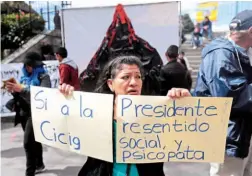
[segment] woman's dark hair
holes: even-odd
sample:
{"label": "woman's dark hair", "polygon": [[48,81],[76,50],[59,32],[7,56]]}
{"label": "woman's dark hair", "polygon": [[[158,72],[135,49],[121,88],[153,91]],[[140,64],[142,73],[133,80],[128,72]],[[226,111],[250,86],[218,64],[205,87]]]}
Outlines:
{"label": "woman's dark hair", "polygon": [[139,57],[138,57],[134,55],[118,55],[109,59],[110,61],[104,66],[103,70],[100,75],[98,80],[97,83],[95,92],[100,93],[104,93],[113,94],[107,84],[107,80],[110,79],[114,79],[116,76],[118,70],[120,70],[123,64],[130,65],[136,65],[140,70],[140,72],[143,80],[144,74],[144,70],[143,72],[142,64]]}

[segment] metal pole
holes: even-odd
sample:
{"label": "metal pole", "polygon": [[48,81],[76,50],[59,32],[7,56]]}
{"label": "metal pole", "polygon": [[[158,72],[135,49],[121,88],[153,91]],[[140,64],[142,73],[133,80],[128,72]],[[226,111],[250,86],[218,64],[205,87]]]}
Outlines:
{"label": "metal pole", "polygon": [[235,4],[235,15],[238,14],[239,8],[239,1],[236,1]]}
{"label": "metal pole", "polygon": [[49,1],[47,1],[47,12],[48,26],[48,30],[50,30],[50,21],[49,8]]}
{"label": "metal pole", "polygon": [[20,28],[20,5],[18,3],[18,28]]}
{"label": "metal pole", "polygon": [[182,43],[182,17],[181,14],[182,16],[181,7],[181,1],[178,1],[179,5],[179,47],[181,47]]}
{"label": "metal pole", "polygon": [[62,11],[61,16],[61,30],[62,42],[62,46],[65,47],[66,46],[65,43],[65,33],[64,28],[65,30],[64,23],[64,11],[63,13],[64,8],[63,10],[62,8],[61,13]]}
{"label": "metal pole", "polygon": [[30,30],[32,33],[32,22],[31,9],[31,1],[29,1],[29,11],[30,25]]}
{"label": "metal pole", "polygon": [[42,19],[43,17],[43,8],[40,8],[40,12]]}

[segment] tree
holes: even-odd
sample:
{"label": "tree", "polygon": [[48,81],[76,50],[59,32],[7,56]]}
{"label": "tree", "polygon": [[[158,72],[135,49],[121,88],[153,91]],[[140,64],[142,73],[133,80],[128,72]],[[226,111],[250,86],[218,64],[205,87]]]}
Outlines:
{"label": "tree", "polygon": [[193,32],[194,28],[194,25],[189,15],[190,14],[186,14],[182,15],[182,25],[183,27],[182,30],[184,34]]}
{"label": "tree", "polygon": [[21,46],[30,39],[39,33],[44,30],[45,24],[45,23],[44,19],[27,4],[23,1],[11,1],[7,2],[1,2],[1,55],[1,59],[4,59],[3,54],[5,49],[10,50],[12,52]]}
{"label": "tree", "polygon": [[29,5],[24,1],[1,1],[1,14],[7,14],[14,13],[18,13],[19,9],[20,10],[26,13],[30,13],[30,10],[31,10],[32,15],[33,14],[39,15],[35,10],[31,8],[31,9],[29,7]]}

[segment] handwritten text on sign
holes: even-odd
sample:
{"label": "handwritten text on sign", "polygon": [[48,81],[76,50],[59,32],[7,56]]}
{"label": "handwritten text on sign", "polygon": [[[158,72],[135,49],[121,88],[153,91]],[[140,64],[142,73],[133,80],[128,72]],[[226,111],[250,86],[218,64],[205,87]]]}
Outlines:
{"label": "handwritten text on sign", "polygon": [[112,123],[111,123],[113,108],[113,95],[77,92],[76,90],[71,98],[67,98],[56,89],[42,88],[33,86],[31,89],[31,101],[33,125],[35,134],[36,141],[37,141],[50,146],[75,152],[88,156],[112,162],[113,161],[112,148],[113,150],[112,141]]}
{"label": "handwritten text on sign", "polygon": [[232,98],[185,98],[178,100],[170,100],[166,97],[140,96],[121,96],[118,98],[117,115],[117,136],[116,147],[117,145],[116,161],[120,163],[143,163],[176,161],[181,162],[218,162],[222,163],[224,159],[226,136],[229,116],[232,102]]}

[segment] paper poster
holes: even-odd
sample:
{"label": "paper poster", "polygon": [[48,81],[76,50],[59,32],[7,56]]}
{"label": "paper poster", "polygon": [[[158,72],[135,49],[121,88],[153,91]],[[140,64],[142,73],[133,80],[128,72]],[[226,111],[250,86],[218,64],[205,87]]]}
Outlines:
{"label": "paper poster", "polygon": [[144,163],[167,162],[217,162],[221,163],[224,161],[225,147],[228,123],[232,102],[232,98],[208,98],[196,97],[184,98],[177,100],[172,100],[167,97],[139,96],[119,96],[117,104],[117,129],[116,152],[116,161],[119,163]]}
{"label": "paper poster", "polygon": [[70,151],[106,161],[112,162],[113,160],[112,126],[113,102],[113,95],[105,94],[87,93],[75,91],[71,97],[66,97],[57,89],[44,88],[31,86],[31,98],[32,118],[35,137],[36,141],[57,148]]}

